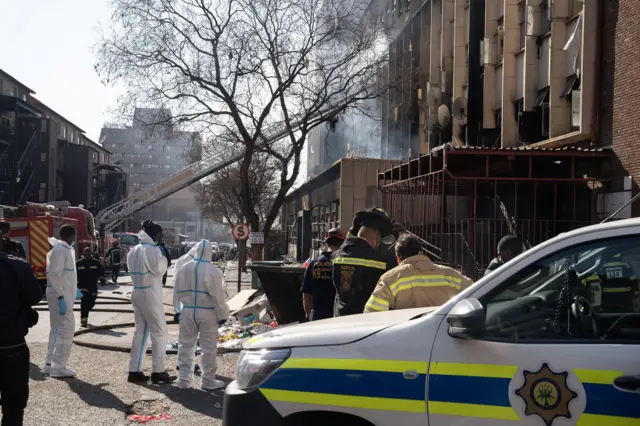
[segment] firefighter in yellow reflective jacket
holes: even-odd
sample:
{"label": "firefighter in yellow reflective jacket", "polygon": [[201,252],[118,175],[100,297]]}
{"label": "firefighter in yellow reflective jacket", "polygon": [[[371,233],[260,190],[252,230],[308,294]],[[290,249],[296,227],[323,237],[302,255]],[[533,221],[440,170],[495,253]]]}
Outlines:
{"label": "firefighter in yellow reflective jacket", "polygon": [[470,279],[451,268],[434,264],[429,258],[422,253],[422,246],[420,240],[413,235],[404,233],[400,236],[395,247],[399,265],[382,275],[364,309],[364,313],[421,307],[440,306],[474,282]]}
{"label": "firefighter in yellow reflective jacket", "polygon": [[336,292],[336,302],[334,306],[334,316],[342,316],[362,313],[367,300],[372,293],[381,275],[391,268],[384,254],[378,251],[381,243],[381,232],[376,228],[364,225],[359,228],[357,237],[349,236],[338,250],[332,253],[332,277]]}
{"label": "firefighter in yellow reflective jacket", "polygon": [[601,261],[601,266],[588,276],[582,280],[582,283],[590,293],[589,297],[591,305],[595,310],[603,313],[612,312],[617,313],[638,311],[640,289],[638,280],[634,271],[630,264],[623,260],[620,254],[611,255],[603,254]]}

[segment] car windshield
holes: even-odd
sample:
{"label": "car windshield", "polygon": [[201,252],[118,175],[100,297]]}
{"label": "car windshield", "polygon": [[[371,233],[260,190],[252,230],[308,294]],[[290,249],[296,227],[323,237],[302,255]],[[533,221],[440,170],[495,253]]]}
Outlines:
{"label": "car windshield", "polygon": [[135,235],[130,235],[124,234],[126,235],[119,235],[118,237],[119,239],[121,244],[126,245],[135,245],[139,244],[139,237]]}
{"label": "car windshield", "polygon": [[521,339],[571,335],[586,338],[598,338],[604,336],[626,339],[635,334],[634,318],[640,318],[640,295],[636,271],[640,269],[640,248],[637,237],[626,237],[599,241],[562,250],[523,269],[503,282],[500,286],[481,298],[481,302],[486,308],[486,318],[487,336],[501,338],[514,338]]}

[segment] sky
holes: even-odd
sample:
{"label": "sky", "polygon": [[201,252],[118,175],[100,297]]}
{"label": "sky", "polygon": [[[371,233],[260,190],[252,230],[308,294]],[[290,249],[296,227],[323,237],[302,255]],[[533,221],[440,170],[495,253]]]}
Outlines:
{"label": "sky", "polygon": [[0,28],[0,68],[34,91],[38,99],[85,131],[87,136],[97,142],[104,122],[109,120],[105,113],[109,107],[115,105],[118,93],[115,89],[103,85],[93,68],[95,61],[92,49],[97,40],[97,29],[100,23],[108,25],[111,14],[108,0],[0,0],[0,8],[3,19]]}
{"label": "sky", "polygon": [[[111,17],[111,9],[108,0],[0,0],[2,19],[0,26],[0,68],[34,91],[36,98],[85,131],[88,138],[100,143],[99,136],[104,123],[111,121],[107,111],[116,105],[119,91],[111,86],[107,87],[102,84],[94,69],[95,59],[93,48],[98,39],[98,27],[108,27]],[[303,149],[301,173],[297,186],[306,180],[306,149]]]}

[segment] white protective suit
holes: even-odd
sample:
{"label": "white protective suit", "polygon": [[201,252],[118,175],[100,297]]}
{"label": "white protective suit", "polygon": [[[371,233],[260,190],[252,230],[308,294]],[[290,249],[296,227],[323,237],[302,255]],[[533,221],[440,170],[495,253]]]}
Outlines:
{"label": "white protective suit", "polygon": [[129,372],[141,372],[143,359],[146,352],[147,338],[151,334],[152,350],[152,373],[161,373],[165,371],[166,342],[167,328],[163,302],[162,277],[167,270],[167,260],[160,249],[146,232],[140,231],[138,235],[141,243],[134,247],[127,255],[127,262],[133,285],[133,289],[131,298],[134,311],[135,328],[129,365]]}
{"label": "white protective suit", "polygon": [[[67,363],[70,355],[75,327],[75,317],[73,311],[77,288],[77,277],[75,251],[64,241],[53,238],[47,238],[52,246],[46,257],[47,285],[46,294],[50,317],[50,330],[46,363],[51,365],[51,372],[67,369]],[[59,299],[60,295],[64,297],[67,312],[60,316]]]}
{"label": "white protective suit", "polygon": [[195,257],[176,270],[174,277],[174,300],[176,312],[181,312],[179,327],[179,346],[178,355],[179,377],[178,387],[185,387],[189,385],[194,367],[196,345],[199,337],[201,352],[202,388],[207,389],[219,388],[223,383],[215,380],[218,330],[218,321],[226,320],[229,314],[229,308],[225,300],[225,293],[222,282],[222,274],[211,262],[213,246],[208,240],[203,240],[195,246]]}

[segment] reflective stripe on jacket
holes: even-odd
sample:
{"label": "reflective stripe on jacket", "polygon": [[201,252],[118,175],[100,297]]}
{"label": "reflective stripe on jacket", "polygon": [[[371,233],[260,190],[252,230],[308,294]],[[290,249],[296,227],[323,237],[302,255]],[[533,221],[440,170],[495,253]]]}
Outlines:
{"label": "reflective stripe on jacket", "polygon": [[424,255],[416,255],[406,259],[397,266],[383,275],[378,282],[376,287],[365,307],[364,312],[371,312],[421,307],[440,306],[474,282],[454,269],[444,266],[436,265]]}
{"label": "reflective stripe on jacket", "polygon": [[332,280],[337,294],[334,312],[335,317],[362,313],[365,305],[381,276],[391,268],[384,254],[376,250],[364,239],[357,237],[348,237],[339,250],[332,253]]}

